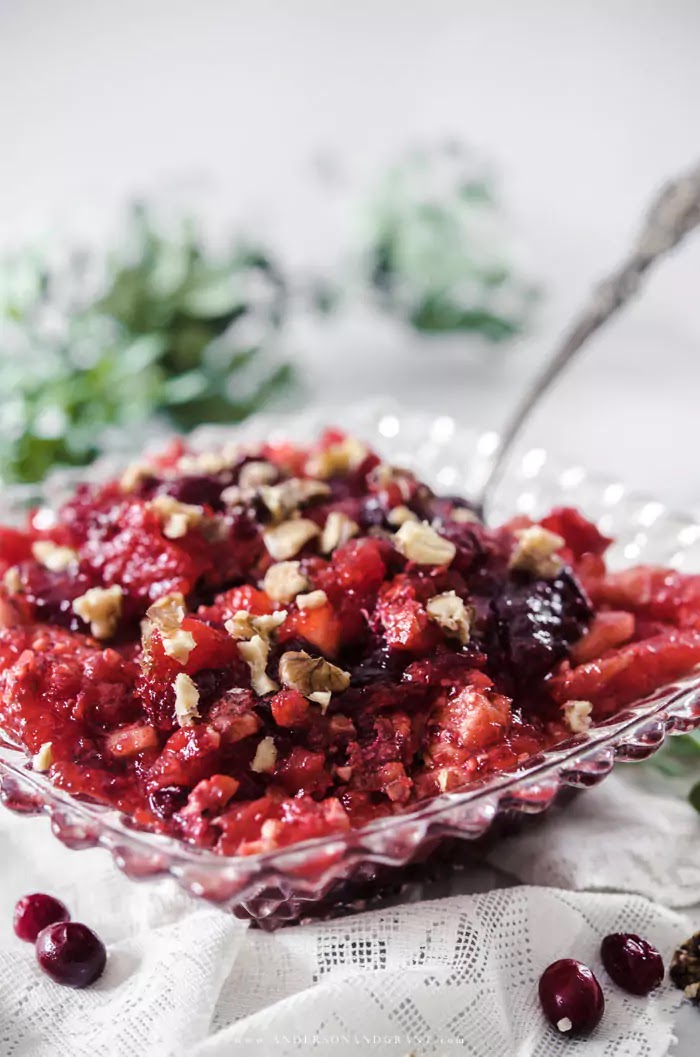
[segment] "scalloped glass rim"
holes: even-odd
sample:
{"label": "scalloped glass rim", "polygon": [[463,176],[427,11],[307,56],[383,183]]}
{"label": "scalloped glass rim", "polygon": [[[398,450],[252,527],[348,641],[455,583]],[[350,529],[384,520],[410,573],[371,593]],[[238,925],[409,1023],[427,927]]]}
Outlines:
{"label": "scalloped glass rim", "polygon": [[[584,788],[600,782],[618,760],[646,759],[662,745],[667,733],[682,733],[700,726],[700,671],[666,687],[599,726],[525,762],[522,767],[464,790],[428,800],[401,814],[331,838],[320,838],[256,856],[228,858],[138,829],[116,811],[76,799],[52,786],[46,777],[31,770],[25,753],[8,742],[0,742],[0,797],[7,808],[24,813],[48,812],[55,835],[71,848],[106,846],[121,870],[134,879],[171,875],[190,893],[264,921],[294,920],[342,883],[370,874],[375,867],[401,867],[417,859],[444,836],[472,840],[482,836],[506,813],[533,814],[547,809],[564,787]],[[513,461],[498,491],[494,505],[495,520],[516,512],[537,514],[560,502],[575,503],[617,539],[610,558],[618,567],[642,561],[669,564],[689,571],[700,570],[700,522],[669,511],[660,502],[627,490],[622,483],[589,474],[583,467],[559,465],[541,448],[534,448]],[[200,449],[225,437],[251,441],[269,438],[311,439],[326,424],[341,424],[375,445],[390,460],[411,466],[440,491],[469,495],[477,492],[498,443],[497,435],[466,430],[449,417],[406,411],[388,401],[293,415],[261,416],[238,427],[200,427],[190,439]],[[102,459],[87,471],[62,471],[53,475],[40,490],[46,502],[55,503],[79,480],[101,480],[124,463],[122,459]],[[7,489],[0,502],[0,522],[17,520],[37,489]]]}

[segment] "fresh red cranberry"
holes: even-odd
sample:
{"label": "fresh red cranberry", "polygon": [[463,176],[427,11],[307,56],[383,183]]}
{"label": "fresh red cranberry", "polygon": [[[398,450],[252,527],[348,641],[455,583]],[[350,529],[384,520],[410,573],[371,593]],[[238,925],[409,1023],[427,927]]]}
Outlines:
{"label": "fresh red cranberry", "polygon": [[616,933],[604,937],[601,946],[601,957],[605,968],[612,980],[624,990],[636,995],[646,995],[660,985],[664,977],[664,965],[660,953],[645,940],[634,934]]}
{"label": "fresh red cranberry", "polygon": [[91,984],[101,976],[106,962],[106,950],[104,944],[93,931],[83,924],[77,922],[63,921],[47,926],[38,936],[36,942],[36,955],[40,966],[56,983],[76,988],[82,988]]}
{"label": "fresh red cranberry", "polygon": [[34,942],[41,931],[52,923],[70,920],[70,914],[66,906],[59,900],[49,895],[42,893],[34,893],[22,897],[17,903],[14,910],[13,923],[14,931],[19,938],[25,941]]}
{"label": "fresh red cranberry", "polygon": [[594,1030],[601,1020],[605,1006],[603,992],[593,972],[584,964],[573,959],[560,959],[546,968],[539,981],[539,998],[545,1016],[562,1034],[587,1034]]}

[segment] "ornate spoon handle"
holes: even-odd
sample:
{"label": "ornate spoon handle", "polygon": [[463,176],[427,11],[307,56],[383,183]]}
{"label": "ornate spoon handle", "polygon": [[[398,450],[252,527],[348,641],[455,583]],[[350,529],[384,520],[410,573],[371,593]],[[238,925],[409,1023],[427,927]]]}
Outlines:
{"label": "ornate spoon handle", "polygon": [[590,299],[566,333],[556,353],[537,376],[507,421],[492,466],[476,502],[483,512],[494,489],[501,477],[508,456],[523,425],[541,398],[588,339],[638,292],[645,274],[652,265],[675,246],[700,223],[700,163],[688,172],[666,184],[651,205],[640,233],[628,256],[592,293]]}

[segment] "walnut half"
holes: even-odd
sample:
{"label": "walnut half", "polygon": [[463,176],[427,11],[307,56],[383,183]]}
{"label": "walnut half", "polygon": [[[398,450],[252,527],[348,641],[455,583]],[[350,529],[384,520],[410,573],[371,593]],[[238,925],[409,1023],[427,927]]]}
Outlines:
{"label": "walnut half", "polygon": [[280,679],[286,687],[296,690],[308,698],[317,693],[332,692],[343,692],[350,684],[350,674],[321,657],[313,658],[304,651],[290,651],[282,655],[279,666]]}
{"label": "walnut half", "polygon": [[676,987],[683,991],[684,995],[696,1005],[700,1005],[700,932],[697,932],[678,947],[673,955],[669,970],[669,976]]}

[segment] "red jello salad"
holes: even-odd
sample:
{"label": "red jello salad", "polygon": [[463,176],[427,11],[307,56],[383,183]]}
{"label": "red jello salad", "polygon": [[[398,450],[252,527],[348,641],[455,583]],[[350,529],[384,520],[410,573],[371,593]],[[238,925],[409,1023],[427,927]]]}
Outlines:
{"label": "red jello salad", "polygon": [[576,734],[700,664],[700,577],[652,567],[608,573],[603,557],[609,541],[575,509],[559,508],[536,524],[522,517],[495,529],[482,525],[464,499],[436,495],[407,470],[389,466],[359,440],[330,429],[311,447],[275,443],[196,453],[181,442],[102,486],[82,486],[52,517],[44,510],[30,515],[26,529],[0,528],[0,727],[7,740],[24,746],[34,768],[72,795],[115,807],[140,826],[225,855],[252,854],[355,827],[517,767],[530,756]]}

